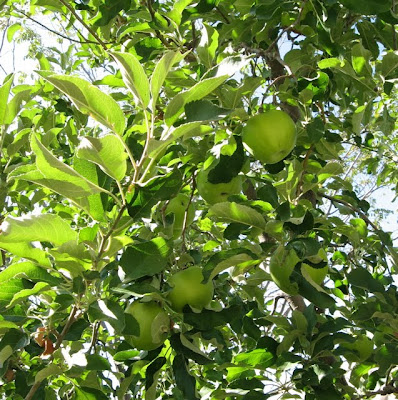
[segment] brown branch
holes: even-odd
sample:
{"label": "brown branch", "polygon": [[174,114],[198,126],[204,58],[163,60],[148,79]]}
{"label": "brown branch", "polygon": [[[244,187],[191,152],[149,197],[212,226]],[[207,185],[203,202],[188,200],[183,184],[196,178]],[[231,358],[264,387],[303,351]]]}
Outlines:
{"label": "brown branch", "polygon": [[97,41],[103,48],[106,52],[108,49],[106,43],[102,41],[95,31],[89,26],[86,23],[76,12],[74,8],[67,3],[67,1],[63,0],[59,0],[74,16],[88,31]]}
{"label": "brown branch", "polygon": [[185,241],[186,237],[186,233],[188,216],[189,209],[191,205],[194,194],[196,187],[196,182],[195,175],[193,175],[192,180],[192,189],[188,204],[184,214],[183,226],[181,235],[182,239],[182,251],[185,252],[187,250]]}
{"label": "brown branch", "polygon": [[[73,305],[70,314],[66,323],[61,333],[57,336],[57,340],[54,347],[54,351],[58,349],[61,345],[64,338],[68,332],[73,323],[76,321],[76,316],[78,309],[77,305]],[[31,400],[41,385],[42,381],[39,381],[34,383],[34,384],[30,389],[28,393],[25,398],[25,400]]]}
{"label": "brown branch", "polygon": [[33,385],[28,393],[25,398],[25,400],[31,400],[35,394],[36,392],[39,388],[42,382],[43,381],[38,381]]}
{"label": "brown branch", "polygon": [[56,350],[60,347],[65,336],[68,332],[73,323],[76,321],[76,314],[78,310],[78,306],[74,305],[71,311],[66,324],[65,325],[61,333],[57,338],[57,340],[55,344],[54,350]]}
{"label": "brown branch", "polygon": [[96,266],[100,260],[105,250],[105,246],[107,241],[112,234],[116,228],[127,206],[126,204],[123,204],[114,222],[111,227],[107,233],[102,239],[100,247],[98,254],[94,263],[95,265],[93,266],[97,267]]}
{"label": "brown branch", "polygon": [[[148,10],[150,12],[151,18],[154,23],[155,19],[155,12],[152,6],[152,0],[148,0],[146,1]],[[164,46],[169,47],[169,45],[159,30],[154,29],[155,33],[158,38],[162,43]]]}

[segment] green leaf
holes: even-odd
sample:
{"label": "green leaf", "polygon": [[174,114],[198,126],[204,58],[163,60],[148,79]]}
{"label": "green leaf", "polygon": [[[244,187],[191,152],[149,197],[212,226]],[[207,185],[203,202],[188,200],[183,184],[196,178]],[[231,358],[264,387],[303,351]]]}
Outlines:
{"label": "green leaf", "polygon": [[11,43],[16,32],[22,28],[21,24],[17,23],[14,24],[8,27],[7,32],[7,40],[10,44]]}
{"label": "green leaf", "polygon": [[199,399],[196,393],[195,382],[195,378],[189,374],[186,362],[184,356],[181,354],[179,354],[174,358],[172,366],[175,379],[177,386],[182,392],[184,396],[184,400],[195,400]]}
{"label": "green leaf", "polygon": [[47,252],[39,248],[33,247],[31,243],[25,242],[17,242],[15,243],[7,242],[0,243],[0,248],[1,248],[17,256],[31,260],[45,267],[51,268],[51,263],[48,257]]}
{"label": "green leaf", "polygon": [[355,0],[341,0],[341,2],[344,6],[353,11],[362,15],[371,15],[380,14],[384,12],[389,11],[391,7],[391,2],[388,0],[365,0],[359,3]]}
{"label": "green leaf", "polygon": [[13,81],[14,75],[12,74],[6,77],[4,81],[3,86],[0,87],[0,126],[5,124],[7,105],[8,99]]}
{"label": "green leaf", "polygon": [[57,215],[49,214],[40,214],[38,215],[32,215],[21,217],[7,217],[1,226],[0,243],[17,243],[22,242],[45,241],[60,245],[72,240],[77,240],[77,232],[74,231],[67,222]]}
{"label": "green leaf", "polygon": [[165,121],[168,126],[171,126],[176,121],[183,111],[185,104],[194,101],[199,100],[206,96],[212,92],[218,87],[227,79],[228,79],[229,75],[224,75],[216,77],[205,79],[199,82],[191,88],[187,90],[176,95],[170,102],[166,109],[165,114]]}
{"label": "green leaf", "polygon": [[145,373],[146,380],[145,383],[145,389],[146,391],[145,400],[154,399],[156,398],[156,391],[157,383],[161,368],[166,364],[167,360],[165,357],[159,357],[150,363]]}
{"label": "green leaf", "polygon": [[275,363],[276,359],[275,354],[271,352],[264,350],[266,349],[259,348],[248,352],[239,354],[235,356],[234,361],[240,365],[244,365],[252,367],[259,369],[265,369],[271,366]]}
{"label": "green leaf", "polygon": [[[8,330],[12,329],[16,329],[20,328],[14,323],[10,321],[2,320],[0,320],[0,333],[1,335],[8,331]],[[0,362],[1,364],[1,360],[0,358]]]}
{"label": "green leaf", "polygon": [[171,346],[176,352],[182,354],[187,358],[191,359],[199,364],[204,365],[212,363],[213,361],[209,359],[205,353],[204,353],[192,343],[188,339],[185,335],[176,333],[169,338]]}
{"label": "green leaf", "polygon": [[15,294],[26,288],[25,284],[23,283],[22,279],[10,279],[5,282],[1,282],[0,289],[0,309],[1,309],[7,306],[12,299]]}
{"label": "green leaf", "polygon": [[8,307],[12,307],[14,306],[23,300],[27,299],[28,297],[36,295],[51,288],[47,283],[43,282],[37,282],[34,287],[30,289],[25,289],[20,291],[14,295],[11,301],[8,306]]}
{"label": "green leaf", "polygon": [[128,206],[128,212],[132,219],[143,218],[149,216],[151,212],[151,208],[160,200],[167,200],[175,196],[180,190],[182,182],[182,176],[180,171],[176,169],[166,175],[154,179],[144,187],[135,186],[133,194]]}
{"label": "green leaf", "polygon": [[115,330],[117,334],[121,334],[125,326],[125,320],[124,311],[121,306],[116,302],[108,299],[106,300],[99,300],[94,302],[90,304],[88,311],[88,315],[91,322],[100,321],[107,321]]}
{"label": "green leaf", "polygon": [[206,283],[209,279],[213,279],[216,275],[232,265],[233,262],[235,266],[238,266],[242,263],[244,264],[248,263],[250,265],[258,263],[257,257],[254,253],[247,249],[243,248],[233,248],[235,249],[222,250],[217,252],[213,255],[210,258],[206,263],[203,269],[203,275]]}
{"label": "green leaf", "polygon": [[187,121],[191,122],[194,121],[213,121],[223,119],[233,111],[218,106],[207,100],[199,100],[197,101],[191,102],[185,105],[185,112]]}
{"label": "green leaf", "polygon": [[168,13],[168,17],[174,21],[177,25],[180,25],[183,12],[187,6],[193,2],[193,0],[178,0],[173,3],[173,8]]}
{"label": "green leaf", "polygon": [[90,22],[95,26],[105,26],[109,24],[113,18],[114,18],[118,15],[120,11],[129,9],[131,5],[131,0],[105,0],[101,3],[99,3],[98,10],[98,15]]}
{"label": "green leaf", "polygon": [[92,388],[86,387],[82,388],[76,387],[75,390],[75,400],[109,400],[109,397],[102,392],[102,391]]}
{"label": "green leaf", "polygon": [[90,354],[86,356],[87,362],[87,364],[85,368],[88,370],[103,371],[110,370],[111,368],[109,361],[105,358],[97,354]]}
{"label": "green leaf", "polygon": [[362,288],[374,293],[377,292],[384,293],[384,288],[383,284],[375,279],[371,274],[371,273],[364,268],[357,267],[348,274],[347,277],[349,283],[354,286]]}
{"label": "green leaf", "polygon": [[207,331],[208,330],[219,326],[223,326],[237,319],[243,318],[244,312],[243,308],[240,306],[235,305],[218,312],[204,309],[201,313],[197,313],[191,312],[184,313],[184,322],[188,323],[199,330]]}
{"label": "green leaf", "polygon": [[136,98],[141,104],[143,109],[146,109],[149,103],[150,99],[150,94],[149,83],[148,78],[142,65],[134,55],[130,53],[112,52],[111,54],[118,64],[121,71],[122,77],[126,85]]}
{"label": "green leaf", "polygon": [[[10,101],[7,105],[4,120],[4,124],[6,125],[10,125],[14,120],[20,111],[22,102],[25,101],[25,102],[29,101],[32,97],[31,95],[32,89],[27,89],[19,92],[15,94],[15,95]],[[8,151],[8,146],[7,149]]]}
{"label": "green leaf", "polygon": [[230,222],[234,222],[243,224],[259,228],[263,230],[265,229],[266,222],[261,214],[255,210],[247,206],[243,205],[233,202],[221,202],[214,205],[210,207],[208,216],[214,216],[220,219]]}
{"label": "green leaf", "polygon": [[218,41],[219,35],[218,31],[211,26],[203,23],[203,27],[201,30],[201,39],[197,48],[198,55],[203,64],[208,68],[212,67],[216,55],[216,51],[218,47]]}
{"label": "green leaf", "polygon": [[[83,177],[96,185],[100,186],[100,180],[103,184],[104,179],[101,179],[100,169],[94,164],[84,159],[78,158],[76,155],[73,160],[73,169],[77,172]],[[90,214],[95,220],[100,221],[106,221],[105,212],[104,208],[106,207],[107,201],[107,196],[103,193],[96,193],[87,197],[88,209]],[[106,176],[104,173],[103,175],[105,178]],[[102,184],[102,186],[107,186]],[[104,198],[103,200],[102,195]]]}
{"label": "green leaf", "polygon": [[325,126],[321,118],[320,117],[316,117],[315,119],[308,124],[306,128],[307,132],[308,135],[311,142],[314,143],[318,142],[324,135],[325,131]]}
{"label": "green leaf", "polygon": [[112,97],[104,93],[96,87],[88,82],[78,77],[63,75],[59,75],[46,71],[35,71],[41,76],[69,97],[76,107],[83,113],[89,115],[108,128],[117,134],[122,135],[126,126],[126,120],[120,107]]}
{"label": "green leaf", "polygon": [[181,61],[185,57],[180,52],[168,51],[164,55],[161,59],[156,65],[151,78],[150,85],[150,89],[152,96],[152,111],[154,112],[157,103],[158,97],[164,82],[167,76],[173,65]]}
{"label": "green leaf", "polygon": [[109,193],[109,192],[90,182],[69,166],[63,163],[51,154],[39,141],[35,135],[31,135],[31,146],[36,156],[36,166],[32,165],[25,165],[17,168],[8,175],[8,180],[15,179],[20,179],[30,181],[46,187],[70,199],[77,205],[88,212],[94,218],[99,217],[90,209],[90,196],[94,194],[102,192]]}
{"label": "green leaf", "polygon": [[171,248],[164,238],[159,237],[149,241],[129,246],[124,252],[120,260],[120,264],[126,275],[126,279],[131,280],[146,276],[152,276],[162,271],[166,266],[171,252]]}
{"label": "green leaf", "polygon": [[64,281],[63,280],[52,275],[46,271],[46,269],[28,261],[12,264],[0,272],[0,283],[2,284],[12,279],[21,278],[27,279],[34,282],[45,282],[53,286],[55,286]]}
{"label": "green leaf", "polygon": [[288,250],[281,244],[277,249],[272,256],[270,260],[270,272],[272,278],[279,288],[289,294],[294,295],[298,293],[298,288],[297,284],[290,281],[290,276],[291,276],[295,266],[300,260],[296,253],[293,249]]}
{"label": "green leaf", "polygon": [[384,55],[382,60],[381,65],[378,66],[378,70],[384,78],[387,78],[391,77],[396,78],[397,76],[398,60],[398,54],[396,54],[396,52],[392,51],[388,52]]}
{"label": "green leaf", "polygon": [[201,122],[191,122],[189,123],[180,125],[176,128],[172,127],[165,131],[160,140],[153,140],[149,142],[148,151],[150,157],[156,159],[168,145],[172,143],[179,138],[183,137],[202,136],[214,130],[211,126],[201,125]]}
{"label": "green leaf", "polygon": [[121,181],[125,176],[127,169],[127,164],[126,162],[127,154],[122,143],[120,142],[119,138],[114,135],[106,135],[100,138],[86,137],[82,138],[77,150],[77,156],[79,157],[95,163],[107,174],[116,180]]}

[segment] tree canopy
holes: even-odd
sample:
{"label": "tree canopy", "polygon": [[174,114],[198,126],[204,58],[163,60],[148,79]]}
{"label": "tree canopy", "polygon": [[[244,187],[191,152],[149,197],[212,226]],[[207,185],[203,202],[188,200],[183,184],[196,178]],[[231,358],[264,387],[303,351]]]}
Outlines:
{"label": "tree canopy", "polygon": [[[397,393],[398,315],[397,274],[398,256],[393,234],[380,226],[386,215],[371,195],[382,187],[398,192],[397,80],[398,76],[397,7],[395,0],[161,0],[0,0],[0,57],[4,44],[29,43],[27,57],[36,61],[36,71],[25,71],[21,64],[0,85],[0,195],[1,203],[0,250],[0,398],[13,400],[200,399],[253,400],[257,399],[356,400]],[[271,134],[264,142],[254,115],[273,115],[264,128]],[[291,148],[283,136],[286,128],[296,135]],[[267,114],[274,110],[283,111],[289,128],[279,126],[281,113]],[[280,145],[286,152],[279,161],[273,149]]]}

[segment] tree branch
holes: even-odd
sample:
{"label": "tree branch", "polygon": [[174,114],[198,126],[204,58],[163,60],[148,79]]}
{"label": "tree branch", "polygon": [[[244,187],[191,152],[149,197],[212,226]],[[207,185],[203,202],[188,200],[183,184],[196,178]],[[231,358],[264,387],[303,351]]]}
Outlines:
{"label": "tree branch", "polygon": [[339,199],[335,197],[330,196],[326,194],[321,193],[317,193],[322,197],[325,198],[333,202],[338,203],[344,205],[349,208],[353,211],[357,213],[362,219],[376,231],[380,230],[375,223],[372,222],[364,212],[343,199]]}
{"label": "tree branch", "polygon": [[78,44],[99,44],[96,42],[87,40],[85,41],[81,41],[71,38],[56,31],[46,26],[40,22],[30,16],[24,12],[14,7],[14,10],[19,13],[23,15],[28,19],[45,29],[50,32],[62,38]]}
{"label": "tree branch", "polygon": [[74,16],[88,31],[97,41],[103,48],[106,52],[108,49],[106,43],[102,41],[95,31],[89,26],[86,23],[76,12],[74,8],[68,4],[65,0],[59,0]]}

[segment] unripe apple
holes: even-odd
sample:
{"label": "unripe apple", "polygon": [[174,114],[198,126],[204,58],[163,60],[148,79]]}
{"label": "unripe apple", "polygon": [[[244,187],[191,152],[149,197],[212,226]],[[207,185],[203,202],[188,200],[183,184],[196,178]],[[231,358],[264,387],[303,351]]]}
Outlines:
{"label": "unripe apple", "polygon": [[186,225],[189,226],[193,222],[195,215],[195,209],[193,204],[189,204],[190,197],[188,195],[181,193],[172,199],[171,199],[165,211],[165,215],[174,214],[174,222],[172,226],[172,235],[173,239],[177,239],[181,235],[186,211],[188,207],[187,220]]}
{"label": "unripe apple", "polygon": [[214,291],[213,282],[210,280],[206,283],[202,283],[204,278],[201,267],[194,266],[178,272],[169,278],[169,283],[172,288],[168,296],[171,303],[172,308],[180,313],[187,304],[193,308],[201,310],[211,302]]}
{"label": "unripe apple", "polygon": [[135,301],[126,308],[125,312],[131,314],[139,324],[140,332],[139,336],[132,335],[127,338],[131,344],[140,350],[152,350],[162,345],[169,333],[170,327],[170,318],[162,308],[154,301],[144,303],[139,301]]}
{"label": "unripe apple", "polygon": [[205,170],[203,169],[198,173],[196,182],[199,194],[207,203],[212,204],[228,201],[228,197],[235,194],[239,194],[242,189],[242,176],[236,176],[231,179],[231,181],[224,183],[212,183],[208,181],[208,175],[212,168],[209,168]]}
{"label": "unripe apple", "polygon": [[289,115],[283,111],[279,110],[272,110],[267,112],[255,115],[248,120],[242,132],[242,139],[248,149],[253,155],[257,159],[262,162],[268,164],[274,164],[284,159],[294,148],[296,141],[296,129],[295,124]]}

